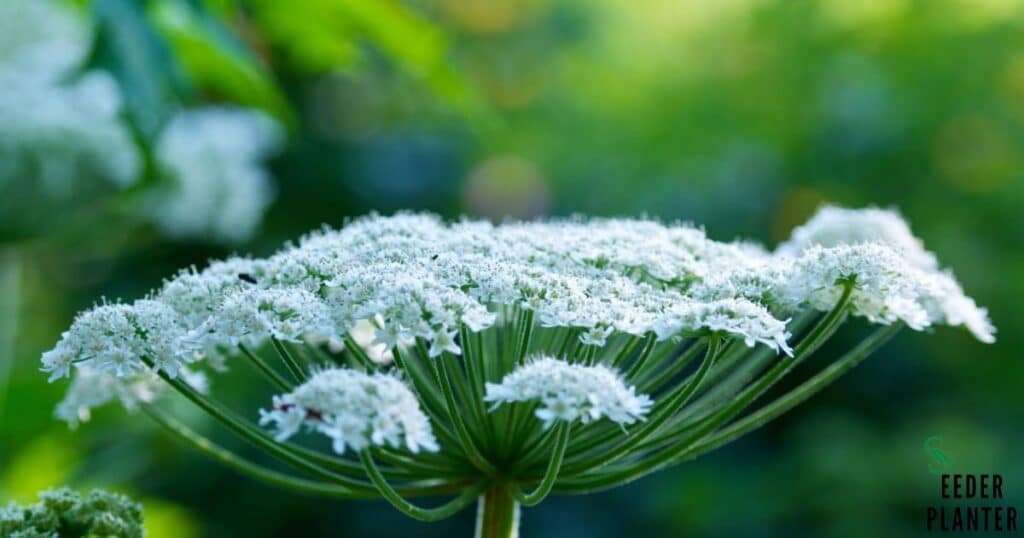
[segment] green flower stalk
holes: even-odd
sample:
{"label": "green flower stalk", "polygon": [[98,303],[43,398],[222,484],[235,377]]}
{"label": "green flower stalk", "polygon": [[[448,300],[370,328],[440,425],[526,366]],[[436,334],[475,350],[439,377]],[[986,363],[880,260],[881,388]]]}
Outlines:
{"label": "green flower stalk", "polygon": [[[449,224],[429,215],[372,216],[308,236],[266,259],[233,258],[182,272],[144,299],[129,303],[103,304],[81,314],[42,363],[52,379],[74,378],[57,415],[72,423],[88,419],[91,407],[116,399],[130,408],[139,408],[178,437],[241,472],[285,488],[348,499],[384,498],[407,515],[426,522],[446,518],[476,502],[478,508],[477,537],[517,536],[521,507],[539,504],[550,494],[582,494],[616,487],[696,457],[748,433],[813,395],[866,357],[903,326],[919,331],[940,324],[965,327],[984,343],[995,339],[986,312],[971,300],[893,211],[825,208],[773,253],[750,243],[716,243],[694,226],[622,219],[580,219],[495,225],[467,220]],[[236,435],[265,451],[290,471],[245,459],[191,430],[155,403],[167,386],[196,405]],[[851,315],[881,326],[819,372],[776,399],[763,398],[769,389],[818,350]],[[210,395],[208,374],[230,368],[252,368],[266,378],[267,398],[256,407],[232,410]],[[420,496],[449,496],[440,505],[426,506],[413,499]]]}

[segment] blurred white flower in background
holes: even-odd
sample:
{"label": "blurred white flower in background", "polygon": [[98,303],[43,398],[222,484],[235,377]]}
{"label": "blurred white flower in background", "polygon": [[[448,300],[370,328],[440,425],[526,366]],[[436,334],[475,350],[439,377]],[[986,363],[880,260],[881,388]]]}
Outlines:
{"label": "blurred white flower in background", "polygon": [[69,6],[46,0],[4,0],[0,5],[0,69],[14,71],[22,78],[34,78],[43,82],[53,82],[71,73],[81,65],[90,47],[92,36],[85,20]]}
{"label": "blurred white flower in background", "polygon": [[70,197],[76,192],[75,183],[87,178],[101,178],[122,189],[138,180],[140,157],[129,132],[119,119],[120,97],[115,81],[106,72],[89,72],[73,83],[57,86],[5,72],[0,73],[0,184],[12,181],[36,181],[39,189],[52,197]]}
{"label": "blurred white flower in background", "polygon": [[238,242],[249,238],[256,230],[266,209],[275,197],[275,188],[270,176],[262,166],[262,161],[280,148],[285,137],[282,128],[268,116],[259,112],[237,108],[211,107],[182,112],[172,119],[156,142],[155,157],[165,184],[153,192],[148,205],[149,216],[169,236],[181,238],[201,238],[221,242]]}
{"label": "blurred white flower in background", "polygon": [[70,199],[84,191],[96,191],[95,179],[101,180],[121,189],[138,179],[141,161],[130,131],[120,119],[121,95],[115,82],[106,72],[98,71],[76,74],[90,48],[91,34],[85,22],[67,7],[50,1],[5,0],[0,6],[0,186],[9,202],[22,204],[22,210],[38,197]]}
{"label": "blurred white flower in background", "polygon": [[[82,71],[94,38],[87,20],[70,5],[48,0],[4,0],[0,5],[0,208],[2,228],[23,232],[35,231],[64,212],[70,202],[80,205],[91,196],[101,195],[111,188],[122,189],[140,181],[144,175],[140,151],[126,121],[121,117],[122,95],[115,79],[102,70]],[[139,218],[153,222],[170,237],[231,243],[247,240],[255,231],[275,194],[274,184],[260,162],[280,147],[285,135],[278,123],[260,112],[237,108],[213,107],[183,111],[169,120],[154,142],[157,180],[142,193],[143,203],[137,207]]]}

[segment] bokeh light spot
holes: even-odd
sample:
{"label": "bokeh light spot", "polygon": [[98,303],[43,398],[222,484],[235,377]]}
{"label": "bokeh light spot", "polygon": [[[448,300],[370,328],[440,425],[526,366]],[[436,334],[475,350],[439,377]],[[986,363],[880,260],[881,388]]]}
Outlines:
{"label": "bokeh light spot", "polygon": [[499,220],[506,217],[523,218],[534,218],[545,214],[548,210],[550,202],[550,193],[546,182],[540,170],[528,160],[514,156],[496,156],[485,160],[472,169],[467,178],[463,188],[463,198],[465,206],[470,213],[495,220]]}
{"label": "bokeh light spot", "polygon": [[985,192],[995,190],[1004,185],[1019,172],[1019,155],[1007,133],[987,117],[979,115],[963,115],[951,119],[942,126],[933,143],[933,164],[940,178],[963,191],[974,192]]}

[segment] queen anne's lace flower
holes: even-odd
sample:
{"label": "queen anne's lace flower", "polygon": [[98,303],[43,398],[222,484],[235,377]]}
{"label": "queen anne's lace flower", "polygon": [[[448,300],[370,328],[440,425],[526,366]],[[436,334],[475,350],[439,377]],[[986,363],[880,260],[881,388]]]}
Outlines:
{"label": "queen anne's lace flower", "polygon": [[[147,299],[130,304],[102,305],[79,316],[54,349],[43,355],[43,367],[54,379],[70,375],[72,363],[88,363],[93,370],[116,376],[134,376],[144,369],[143,356],[171,375],[201,359],[216,368],[240,343],[257,349],[271,338],[298,343],[307,342],[340,350],[347,334],[364,333],[356,341],[385,363],[396,346],[421,348],[431,357],[462,354],[461,329],[476,332],[513,323],[508,314],[529,309],[538,327],[572,331],[582,345],[600,347],[622,335],[655,337],[658,341],[714,333],[791,354],[786,320],[801,308],[832,309],[846,284],[852,286],[851,312],[877,323],[903,322],[917,331],[938,324],[963,325],[983,341],[992,342],[994,331],[985,311],[968,298],[951,275],[907,260],[907,248],[894,248],[882,239],[787,247],[773,254],[748,243],[721,243],[708,239],[702,231],[683,224],[666,225],[650,221],[583,219],[496,225],[469,220],[448,224],[431,215],[401,214],[391,217],[372,216],[351,221],[343,229],[319,231],[265,259],[232,258],[178,273]],[[920,245],[903,237],[905,245]]]}
{"label": "queen anne's lace flower", "polygon": [[228,108],[211,108],[184,112],[173,118],[156,143],[156,160],[167,181],[166,188],[156,190],[151,197],[151,217],[169,235],[175,237],[197,237],[229,242],[243,241],[253,234],[274,196],[274,187],[268,174],[262,167],[262,161],[278,149],[284,139],[281,129],[269,116],[254,111]]}
{"label": "queen anne's lace flower", "polygon": [[369,374],[348,369],[331,369],[315,373],[310,379],[291,392],[273,397],[273,407],[270,411],[261,410],[261,424],[273,424],[276,430],[275,437],[279,442],[288,439],[305,426],[330,438],[335,452],[342,454],[348,449],[359,451],[373,445],[404,446],[413,453],[440,450],[428,420],[410,389],[395,376],[381,373]]}
{"label": "queen anne's lace flower", "polygon": [[548,427],[558,420],[570,422],[577,420],[586,423],[605,417],[619,424],[630,424],[643,419],[653,402],[647,395],[636,393],[634,387],[626,386],[622,379],[612,370],[602,365],[590,366],[575,364],[548,357],[541,357],[529,361],[504,377],[500,383],[487,383],[484,400],[496,404],[518,402],[537,401],[540,405],[535,414]]}
{"label": "queen anne's lace flower", "polygon": [[987,312],[966,295],[950,272],[940,270],[935,255],[925,249],[921,240],[913,235],[906,223],[896,212],[871,208],[855,210],[827,206],[823,208],[806,224],[794,230],[792,238],[778,247],[775,262],[780,301],[791,307],[805,303],[820,309],[828,309],[840,292],[837,281],[853,279],[855,288],[852,298],[855,314],[863,315],[873,322],[888,323],[898,320],[917,330],[940,324],[966,327],[980,342],[993,343],[995,329],[988,318]]}
{"label": "queen anne's lace flower", "polygon": [[179,317],[167,304],[145,298],[132,304],[106,304],[85,312],[78,316],[69,330],[65,332],[57,346],[43,355],[43,370],[51,373],[51,379],[67,376],[72,362],[86,361],[94,370],[118,377],[128,377],[147,369],[140,359],[145,357],[153,361],[154,365],[172,376],[176,376],[181,367],[196,360],[198,348],[198,336],[184,327]]}
{"label": "queen anne's lace flower", "polygon": [[913,235],[907,223],[897,211],[876,208],[850,209],[833,206],[823,206],[808,222],[794,229],[789,239],[778,246],[777,253],[795,255],[813,245],[829,247],[843,244],[878,243],[884,244],[895,250],[911,265],[926,270],[935,270],[938,265],[935,255],[925,249],[922,241]]}
{"label": "queen anne's lace flower", "polygon": [[307,340],[324,340],[336,332],[330,320],[327,306],[315,295],[300,288],[262,288],[253,290],[243,289],[227,295],[211,319],[208,338],[223,346],[233,347],[239,344],[259,345],[269,336],[283,341],[300,342]]}

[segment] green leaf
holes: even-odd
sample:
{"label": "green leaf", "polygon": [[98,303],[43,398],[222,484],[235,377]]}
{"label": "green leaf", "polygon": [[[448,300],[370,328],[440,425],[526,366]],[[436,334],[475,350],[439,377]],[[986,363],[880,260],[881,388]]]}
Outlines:
{"label": "green leaf", "polygon": [[237,39],[215,14],[191,6],[181,1],[165,1],[151,4],[149,16],[158,32],[170,43],[174,56],[195,86],[231,102],[262,109],[286,123],[294,123],[294,114],[270,73],[245,45]]}
{"label": "green leaf", "polygon": [[188,89],[166,45],[155,33],[147,22],[140,3],[130,0],[96,0],[91,6],[97,29],[96,41],[93,53],[93,61],[111,72],[119,82],[125,101],[126,110],[135,127],[146,139],[152,139],[159,130],[181,97],[188,93]]}

